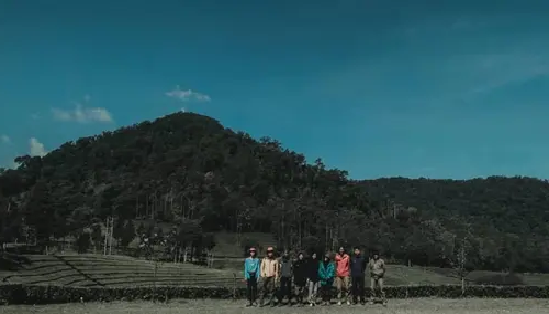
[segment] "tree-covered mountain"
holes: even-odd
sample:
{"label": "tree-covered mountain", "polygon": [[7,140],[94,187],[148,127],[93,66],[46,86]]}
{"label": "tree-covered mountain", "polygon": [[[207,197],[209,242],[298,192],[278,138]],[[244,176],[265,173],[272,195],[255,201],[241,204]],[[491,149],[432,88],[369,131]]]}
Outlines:
{"label": "tree-covered mountain", "polygon": [[141,217],[172,224],[179,235],[177,246],[184,246],[204,236],[204,232],[223,230],[240,232],[259,231],[271,232],[277,236],[281,246],[306,248],[313,247],[332,248],[338,245],[360,245],[370,248],[381,248],[386,255],[423,264],[438,263],[442,260],[456,261],[456,252],[466,251],[467,262],[477,267],[523,271],[549,271],[549,236],[547,202],[549,182],[527,178],[493,178],[464,181],[395,178],[363,181],[348,181],[345,171],[325,168],[321,160],[309,165],[303,155],[282,148],[280,143],[267,137],[257,141],[245,133],[228,130],[212,118],[190,113],[178,113],[147,122],[66,143],[43,157],[22,156],[17,159],[21,166],[16,170],[3,170],[0,175],[0,211],[3,241],[24,237],[29,227],[40,242],[51,237],[78,236],[91,231],[98,242],[97,225],[114,216],[117,230],[133,229],[133,221]]}

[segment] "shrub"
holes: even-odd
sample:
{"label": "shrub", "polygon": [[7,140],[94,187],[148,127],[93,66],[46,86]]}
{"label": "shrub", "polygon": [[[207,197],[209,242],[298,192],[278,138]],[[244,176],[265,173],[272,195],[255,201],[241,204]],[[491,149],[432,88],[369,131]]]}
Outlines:
{"label": "shrub", "polygon": [[[193,299],[200,298],[244,298],[246,289],[239,287],[233,292],[233,288],[221,287],[164,286],[157,287],[155,292],[154,287],[140,287],[112,288],[104,287],[94,288],[59,286],[36,286],[8,285],[0,285],[0,302],[11,304],[38,304],[61,303],[80,302],[81,297],[84,302],[99,302],[145,300],[151,300],[154,294],[159,298],[189,298]],[[549,298],[549,286],[469,286],[465,292],[465,297],[488,297],[509,298],[520,297]],[[461,287],[457,285],[444,285],[440,286],[394,286],[384,288],[387,298],[443,297],[448,298],[454,298],[461,297]],[[367,288],[366,295],[370,296],[370,290]]]}
{"label": "shrub", "polygon": [[524,285],[524,282],[522,276],[516,274],[510,273],[512,274],[492,274],[474,279],[474,284],[485,285],[512,286],[517,286]]}

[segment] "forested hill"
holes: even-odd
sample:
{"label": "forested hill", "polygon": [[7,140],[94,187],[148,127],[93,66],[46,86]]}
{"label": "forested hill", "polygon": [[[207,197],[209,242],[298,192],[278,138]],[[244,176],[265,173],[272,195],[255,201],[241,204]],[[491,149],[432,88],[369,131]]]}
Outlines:
{"label": "forested hill", "polygon": [[498,176],[493,176],[487,179],[455,180],[411,179],[401,178],[389,178],[360,181],[371,196],[377,199],[389,199],[396,203],[419,208],[435,217],[444,218],[459,217],[484,226],[496,228],[501,231],[528,236],[535,235],[544,237],[549,236],[549,182],[536,179],[520,177],[509,178]]}
{"label": "forested hill", "polygon": [[228,130],[212,118],[190,113],[179,113],[136,125],[67,143],[42,158],[27,156],[18,157],[19,169],[3,171],[0,177],[0,212],[3,240],[20,237],[27,227],[34,229],[39,242],[50,237],[79,236],[92,230],[91,237],[100,242],[94,230],[110,216],[115,217],[115,237],[122,237],[121,231],[138,218],[146,218],[173,224],[178,233],[178,245],[194,244],[205,232],[221,230],[273,232],[280,240],[280,245],[305,248],[344,245],[362,245],[368,248],[381,248],[386,255],[398,258],[410,258],[416,263],[433,263],[443,257],[453,260],[461,247],[467,250],[468,261],[477,267],[537,271],[549,271],[549,242],[547,200],[549,185],[544,181],[522,178],[494,178],[470,181],[389,179],[356,182],[347,180],[345,171],[325,169],[321,160],[306,165],[304,155],[283,149],[278,142],[266,137],[257,142],[245,133]]}

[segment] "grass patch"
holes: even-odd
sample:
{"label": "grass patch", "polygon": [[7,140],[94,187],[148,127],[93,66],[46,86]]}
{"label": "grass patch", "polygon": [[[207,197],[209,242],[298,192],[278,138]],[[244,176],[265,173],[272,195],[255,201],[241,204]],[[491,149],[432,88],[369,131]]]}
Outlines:
{"label": "grass patch", "polygon": [[536,314],[547,313],[547,300],[539,299],[501,299],[479,298],[457,299],[423,298],[415,299],[398,299],[390,300],[387,308],[379,305],[355,306],[338,306],[334,305],[325,307],[282,307],[274,309],[268,308],[263,309],[251,308],[244,308],[244,301],[240,300],[236,302],[221,300],[172,300],[167,304],[155,304],[151,302],[135,302],[129,303],[123,302],[101,303],[68,304],[37,306],[7,306],[4,311],[14,314],[33,313],[54,314],[67,313],[100,314],[108,313],[113,314],[124,313],[145,314],[175,314],[194,313],[225,314],[256,313],[261,310],[276,313],[332,313],[336,311],[345,314],[373,313],[414,314],[459,314],[463,313],[476,314],[493,314],[502,313],[525,314]]}

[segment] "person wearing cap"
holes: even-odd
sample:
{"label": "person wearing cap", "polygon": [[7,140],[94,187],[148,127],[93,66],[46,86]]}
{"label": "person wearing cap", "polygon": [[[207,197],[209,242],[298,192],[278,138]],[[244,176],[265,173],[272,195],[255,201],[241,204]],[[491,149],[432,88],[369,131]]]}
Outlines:
{"label": "person wearing cap", "polygon": [[318,276],[320,280],[322,301],[322,305],[329,305],[330,301],[330,290],[333,286],[334,282],[334,278],[335,272],[334,265],[331,261],[330,256],[327,252],[324,257],[322,262],[319,263],[318,270]]}
{"label": "person wearing cap", "polygon": [[342,301],[346,301],[349,306],[350,304],[349,294],[350,280],[350,259],[349,255],[345,253],[345,249],[341,246],[338,253],[335,257],[336,269],[336,277],[335,279],[337,291],[338,305],[342,305]]}
{"label": "person wearing cap", "polygon": [[364,294],[364,289],[365,271],[367,267],[368,262],[366,258],[361,255],[360,248],[356,247],[354,251],[354,254],[351,258],[350,266],[351,278],[351,292],[354,304],[360,302],[363,304],[365,303]]}
{"label": "person wearing cap", "polygon": [[295,288],[295,296],[297,304],[303,304],[303,297],[307,281],[306,264],[306,260],[304,259],[304,255],[301,251],[298,255],[298,259],[294,261],[293,266],[293,276],[294,276],[293,280]]}
{"label": "person wearing cap", "polygon": [[260,276],[262,279],[262,293],[260,301],[260,305],[264,305],[264,300],[267,295],[269,295],[269,304],[274,306],[273,300],[275,288],[278,281],[279,271],[279,264],[277,260],[274,256],[274,249],[271,247],[267,247],[267,256],[261,261],[260,266]]}
{"label": "person wearing cap", "polygon": [[247,306],[256,306],[257,290],[257,283],[260,276],[259,269],[260,271],[260,262],[256,255],[256,249],[252,247],[249,250],[249,257],[245,259],[244,267],[244,271],[245,279],[247,286],[247,296],[249,302]]}
{"label": "person wearing cap", "polygon": [[380,258],[378,250],[373,250],[373,257],[370,261],[368,266],[369,266],[370,273],[371,293],[370,304],[374,304],[374,297],[376,294],[376,285],[379,289],[380,295],[382,299],[383,304],[386,304],[385,294],[383,290],[383,280],[385,272],[385,267],[384,260]]}
{"label": "person wearing cap", "polygon": [[307,281],[309,286],[309,302],[310,306],[316,306],[317,293],[319,285],[319,280],[318,282],[319,277],[318,272],[319,274],[319,261],[317,258],[317,254],[313,252],[313,254],[307,259],[306,266]]}
{"label": "person wearing cap", "polygon": [[282,306],[284,297],[288,297],[288,304],[292,306],[292,285],[293,269],[293,265],[288,250],[284,250],[282,257],[280,257],[279,262],[279,268],[278,266],[280,282],[278,294],[278,304]]}

